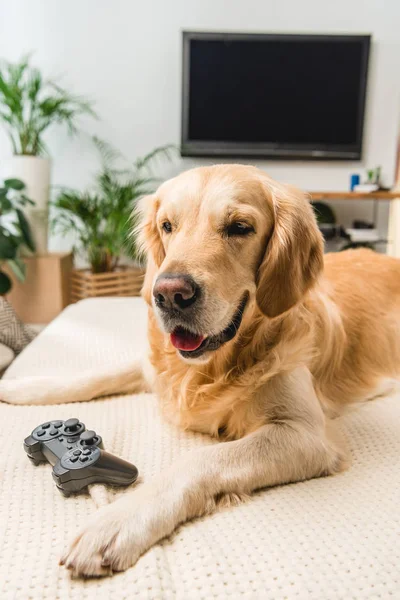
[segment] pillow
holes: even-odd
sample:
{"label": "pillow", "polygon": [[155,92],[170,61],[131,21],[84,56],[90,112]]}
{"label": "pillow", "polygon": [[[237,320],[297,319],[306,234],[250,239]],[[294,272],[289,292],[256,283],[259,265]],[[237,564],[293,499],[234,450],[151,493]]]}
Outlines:
{"label": "pillow", "polygon": [[14,352],[8,347],[2,344],[0,344],[0,376],[2,375],[5,370],[11,363],[14,358]]}
{"label": "pillow", "polygon": [[36,334],[32,329],[23,324],[21,320],[16,315],[14,310],[4,297],[0,297],[0,342],[12,350],[16,354],[20,353],[26,345],[30,343],[35,338]]}

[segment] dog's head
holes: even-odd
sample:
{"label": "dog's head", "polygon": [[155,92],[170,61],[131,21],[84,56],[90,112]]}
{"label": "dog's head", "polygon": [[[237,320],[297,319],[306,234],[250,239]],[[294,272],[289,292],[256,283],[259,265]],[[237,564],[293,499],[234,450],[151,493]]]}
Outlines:
{"label": "dog's head", "polygon": [[292,188],[276,183],[255,167],[235,165],[219,165],[190,170],[163,184],[154,195],[144,198],[140,204],[138,233],[140,242],[147,255],[147,270],[142,294],[147,302],[152,304],[161,328],[169,335],[173,345],[185,360],[209,360],[213,353],[236,336],[240,329],[244,312],[256,304],[267,317],[275,318],[295,306],[313,285],[323,266],[323,242],[316,224],[312,208],[303,194]]}

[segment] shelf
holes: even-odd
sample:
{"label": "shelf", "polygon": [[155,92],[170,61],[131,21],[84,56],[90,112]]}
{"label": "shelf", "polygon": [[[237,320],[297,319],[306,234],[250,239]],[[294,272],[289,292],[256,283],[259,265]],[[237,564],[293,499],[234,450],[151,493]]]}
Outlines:
{"label": "shelf", "polygon": [[400,190],[398,191],[379,191],[367,193],[359,192],[334,192],[328,191],[322,192],[316,191],[308,192],[309,196],[312,200],[360,200],[392,200],[400,197]]}

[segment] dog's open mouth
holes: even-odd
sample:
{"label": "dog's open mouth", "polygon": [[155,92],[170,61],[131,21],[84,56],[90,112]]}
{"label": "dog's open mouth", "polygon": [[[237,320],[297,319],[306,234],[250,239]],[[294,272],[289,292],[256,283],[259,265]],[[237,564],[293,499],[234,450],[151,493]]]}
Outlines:
{"label": "dog's open mouth", "polygon": [[185,358],[197,358],[206,352],[217,350],[220,346],[234,338],[238,331],[242,321],[243,313],[249,297],[246,292],[231,322],[223,331],[218,334],[206,337],[180,326],[176,327],[170,336],[171,343],[180,353]]}
{"label": "dog's open mouth", "polygon": [[173,346],[179,350],[191,352],[197,350],[201,345],[205,339],[203,336],[195,334],[181,327],[177,327],[171,334],[171,342]]}

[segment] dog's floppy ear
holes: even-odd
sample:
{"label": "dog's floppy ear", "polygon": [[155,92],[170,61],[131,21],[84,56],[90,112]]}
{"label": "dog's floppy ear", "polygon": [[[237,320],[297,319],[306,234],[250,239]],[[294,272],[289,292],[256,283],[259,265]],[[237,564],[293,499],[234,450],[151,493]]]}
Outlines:
{"label": "dog's floppy ear", "polygon": [[256,296],[258,306],[265,315],[271,318],[277,317],[297,304],[316,281],[323,267],[323,240],[317,225],[313,210],[305,195],[298,190],[267,180],[264,185],[265,192],[272,207],[275,219],[272,231],[258,271]]}
{"label": "dog's floppy ear", "polygon": [[157,214],[159,207],[159,201],[154,193],[140,199],[134,214],[134,218],[135,224],[133,232],[139,253],[146,256],[146,272],[144,282],[141,293],[147,303],[151,303],[151,291],[155,273],[165,258],[165,253],[157,227]]}

